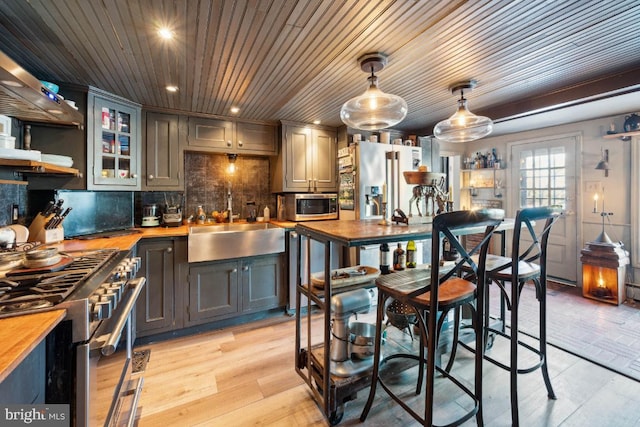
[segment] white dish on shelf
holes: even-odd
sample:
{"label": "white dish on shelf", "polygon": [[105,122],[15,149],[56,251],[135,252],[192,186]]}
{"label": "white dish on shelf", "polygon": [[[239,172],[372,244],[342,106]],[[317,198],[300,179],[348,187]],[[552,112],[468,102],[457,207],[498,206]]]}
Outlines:
{"label": "white dish on shelf", "polygon": [[73,159],[68,156],[41,153],[41,161],[47,163],[59,166],[66,167],[71,167],[73,164]]}
{"label": "white dish on shelf", "polygon": [[4,148],[0,148],[0,159],[28,160],[37,161],[41,161],[41,152],[36,150],[27,150]]}
{"label": "white dish on shelf", "polygon": [[15,149],[15,137],[5,134],[0,134],[0,147],[2,148]]}

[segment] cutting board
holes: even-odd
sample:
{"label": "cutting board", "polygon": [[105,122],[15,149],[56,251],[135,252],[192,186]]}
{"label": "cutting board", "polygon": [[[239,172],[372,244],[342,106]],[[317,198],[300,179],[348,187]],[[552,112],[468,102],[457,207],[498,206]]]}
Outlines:
{"label": "cutting board", "polygon": [[62,255],[60,261],[55,264],[43,267],[33,268],[25,268],[15,269],[7,272],[6,275],[7,277],[16,276],[30,275],[35,274],[40,274],[59,271],[63,269],[73,262],[73,257]]}

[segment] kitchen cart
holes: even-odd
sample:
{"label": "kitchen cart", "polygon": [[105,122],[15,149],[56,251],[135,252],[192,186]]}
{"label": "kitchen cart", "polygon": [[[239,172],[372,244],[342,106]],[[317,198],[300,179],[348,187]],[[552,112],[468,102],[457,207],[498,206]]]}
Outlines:
{"label": "kitchen cart", "polygon": [[[332,294],[354,289],[354,287],[333,289],[326,280],[322,290],[316,290],[311,285],[311,273],[309,268],[302,269],[302,263],[310,265],[312,240],[322,243],[324,250],[324,278],[331,278],[331,254],[335,252],[335,245],[345,248],[412,240],[420,241],[430,239],[432,230],[431,224],[400,225],[379,225],[377,220],[341,220],[337,221],[315,221],[296,224],[296,230],[300,237],[298,241],[298,254],[306,253],[306,259],[299,255],[296,261],[296,339],[296,371],[305,381],[311,390],[313,396],[332,426],[341,422],[345,402],[355,399],[356,392],[371,385],[371,371],[367,370],[348,377],[339,377],[330,373],[331,313],[331,302]],[[507,220],[499,227],[500,241],[500,253],[505,254],[505,231],[513,228],[513,219]],[[312,321],[312,304],[323,315],[321,331],[316,331],[315,339],[320,342],[314,342],[314,322],[317,330],[317,322]],[[474,227],[459,231],[459,235],[475,234],[484,232],[484,227]],[[363,283],[359,287],[373,287],[374,283]],[[302,252],[303,239],[307,250]],[[303,307],[303,297],[306,301]],[[306,277],[302,277],[303,270]]]}

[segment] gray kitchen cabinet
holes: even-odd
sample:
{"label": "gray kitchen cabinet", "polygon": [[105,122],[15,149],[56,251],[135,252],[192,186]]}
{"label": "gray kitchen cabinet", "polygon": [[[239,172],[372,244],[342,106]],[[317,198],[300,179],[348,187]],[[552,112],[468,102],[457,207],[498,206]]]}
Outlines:
{"label": "gray kitchen cabinet", "polygon": [[282,125],[282,148],[273,168],[272,187],[272,192],[328,192],[337,191],[337,131],[333,129],[286,123]]}
{"label": "gray kitchen cabinet", "polygon": [[188,278],[189,288],[188,322],[195,324],[214,319],[222,316],[235,314],[239,312],[238,261],[225,261],[221,262],[207,262],[190,265]]}
{"label": "gray kitchen cabinet", "polygon": [[176,325],[175,317],[176,313],[175,294],[180,292],[175,292],[176,274],[177,255],[176,246],[176,239],[170,238],[144,239],[139,242],[136,253],[141,257],[142,263],[138,276],[146,277],[146,284],[141,293],[136,304],[136,332],[138,337],[169,331],[181,325],[181,321]]}
{"label": "gray kitchen cabinet", "polygon": [[35,123],[31,124],[31,148],[46,153],[72,157],[73,167],[80,173],[73,175],[53,175],[46,173],[41,176],[30,175],[29,184],[30,189],[104,190],[136,191],[141,189],[141,112],[140,105],[94,87],[69,84],[62,87],[67,99],[75,101],[79,112],[86,115],[84,128],[58,127]]}
{"label": "gray kitchen cabinet", "polygon": [[139,191],[141,187],[141,106],[123,98],[90,86],[87,97],[87,154],[88,160],[87,183],[87,190],[112,190]]}
{"label": "gray kitchen cabinet", "polygon": [[240,263],[241,267],[242,291],[242,312],[269,309],[284,305],[285,301],[285,292],[283,292],[282,268],[281,255],[269,256],[241,259]]}
{"label": "gray kitchen cabinet", "polygon": [[236,122],[229,120],[200,117],[189,117],[187,143],[185,149],[189,150],[213,152],[246,154],[265,155],[275,155],[277,150],[276,137],[276,128],[270,125],[257,123],[243,122]]}
{"label": "gray kitchen cabinet", "polygon": [[186,117],[174,114],[146,111],[145,116],[143,155],[143,171],[142,190],[152,191],[157,190],[178,191],[184,189],[183,158],[183,152],[180,148],[180,137],[186,133]]}
{"label": "gray kitchen cabinet", "polygon": [[189,266],[189,294],[188,323],[193,325],[210,321],[236,316],[242,314],[276,308],[285,304],[285,295],[282,270],[282,254],[277,254],[231,260],[194,263]]}
{"label": "gray kitchen cabinet", "polygon": [[236,132],[237,152],[241,154],[251,154],[274,155],[277,153],[277,129],[275,126],[257,123],[245,122],[236,122]]}

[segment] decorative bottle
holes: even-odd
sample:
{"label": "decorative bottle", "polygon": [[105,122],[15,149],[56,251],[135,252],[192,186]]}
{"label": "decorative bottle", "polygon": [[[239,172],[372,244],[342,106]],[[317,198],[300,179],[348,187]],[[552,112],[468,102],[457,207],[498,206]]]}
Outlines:
{"label": "decorative bottle", "polygon": [[380,247],[380,268],[381,274],[386,274],[390,273],[390,256],[389,247],[387,243],[383,243]]}
{"label": "decorative bottle", "polygon": [[405,251],[401,248],[401,243],[397,243],[397,247],[394,251],[393,262],[393,269],[397,271],[406,269],[405,268],[406,262]]}
{"label": "decorative bottle", "polygon": [[263,213],[263,218],[265,222],[268,222],[270,219],[270,210],[268,206],[265,206]]}
{"label": "decorative bottle", "polygon": [[31,125],[25,125],[24,129],[23,144],[23,149],[26,150],[31,150]]}
{"label": "decorative bottle", "polygon": [[196,219],[197,224],[204,224],[206,221],[206,215],[202,206],[198,206],[197,208]]}
{"label": "decorative bottle", "polygon": [[414,241],[410,240],[407,244],[406,253],[406,267],[409,268],[416,268],[417,263],[416,262],[416,246]]}

